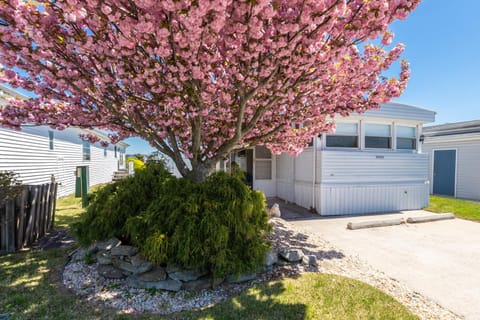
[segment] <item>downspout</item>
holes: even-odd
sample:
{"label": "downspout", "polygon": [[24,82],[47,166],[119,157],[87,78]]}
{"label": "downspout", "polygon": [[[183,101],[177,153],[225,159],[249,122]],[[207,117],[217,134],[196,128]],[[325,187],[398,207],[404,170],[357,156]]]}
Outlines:
{"label": "downspout", "polygon": [[312,205],[311,210],[312,212],[316,212],[316,203],[315,205],[316,197],[315,187],[316,181],[316,170],[317,146],[317,138],[316,135],[313,139],[313,145],[312,149],[313,153],[312,159],[313,157],[313,166],[312,191]]}

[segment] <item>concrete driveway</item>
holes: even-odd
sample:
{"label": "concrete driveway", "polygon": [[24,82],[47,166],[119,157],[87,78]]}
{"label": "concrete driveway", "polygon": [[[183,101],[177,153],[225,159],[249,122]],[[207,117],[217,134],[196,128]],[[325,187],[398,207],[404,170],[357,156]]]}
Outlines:
{"label": "concrete driveway", "polygon": [[282,217],[291,223],[318,235],[330,242],[348,254],[359,256],[375,268],[404,283],[414,290],[426,296],[459,315],[463,316],[467,319],[480,319],[480,223],[471,222],[459,219],[367,229],[353,230],[346,230],[347,222],[354,222],[392,218],[416,216],[430,214],[424,211],[408,211],[400,213],[382,215],[333,218],[320,218],[301,210],[292,210],[292,206],[282,207]]}

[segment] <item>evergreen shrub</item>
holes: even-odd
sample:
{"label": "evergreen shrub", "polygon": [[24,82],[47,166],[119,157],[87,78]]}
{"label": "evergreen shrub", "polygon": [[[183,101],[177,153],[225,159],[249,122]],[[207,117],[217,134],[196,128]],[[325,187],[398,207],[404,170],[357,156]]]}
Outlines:
{"label": "evergreen shrub", "polygon": [[[254,271],[263,263],[268,244],[266,236],[270,229],[264,194],[253,190],[244,184],[240,174],[229,175],[223,172],[217,172],[208,177],[204,182],[195,183],[186,179],[178,179],[170,175],[160,174],[157,178],[148,178],[156,182],[146,198],[138,199],[128,198],[127,210],[120,205],[121,190],[126,190],[125,186],[110,185],[96,194],[78,230],[84,245],[93,240],[116,236],[129,243],[138,247],[143,254],[152,262],[164,266],[173,264],[183,268],[207,271],[219,277],[229,274],[237,274]],[[130,181],[128,187],[135,185],[134,198],[138,197],[149,189],[143,184]],[[139,172],[153,174],[148,165]],[[140,179],[143,175],[136,175],[129,180]]]}
{"label": "evergreen shrub", "polygon": [[167,182],[170,179],[175,179],[165,168],[162,164],[153,163],[136,172],[134,176],[128,177],[122,180],[106,185],[92,194],[86,211],[81,217],[80,222],[73,226],[80,244],[85,246],[95,241],[101,240],[115,236],[124,241],[129,242],[125,227],[127,218],[137,215],[143,211],[150,205],[151,199],[159,197],[162,191],[162,184]]}

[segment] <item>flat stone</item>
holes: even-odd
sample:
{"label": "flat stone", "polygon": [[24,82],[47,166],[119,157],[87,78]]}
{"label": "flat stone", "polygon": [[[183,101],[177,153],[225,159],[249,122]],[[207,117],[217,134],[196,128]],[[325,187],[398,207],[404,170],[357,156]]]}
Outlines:
{"label": "flat stone", "polygon": [[166,270],[166,271],[169,275],[169,273],[174,273],[182,270],[178,265],[172,264],[174,265],[167,265]]}
{"label": "flat stone", "polygon": [[136,278],[136,276],[132,276],[134,277],[128,277],[127,280],[127,285],[134,288],[140,288],[147,289],[152,288],[170,291],[178,291],[180,290],[182,286],[182,282],[180,281],[170,279],[161,281],[156,281],[152,282],[142,281]]}
{"label": "flat stone", "polygon": [[274,249],[267,251],[266,255],[265,264],[268,268],[269,267],[278,262],[278,254]]}
{"label": "flat stone", "polygon": [[119,269],[134,274],[139,274],[144,273],[152,269],[152,264],[148,262],[137,266],[133,265],[132,263],[125,260],[123,260],[117,257],[112,257],[112,264]]}
{"label": "flat stone", "polygon": [[138,249],[132,246],[124,245],[118,245],[120,246],[113,247],[111,250],[111,255],[114,256],[133,256],[137,254],[138,253]]}
{"label": "flat stone", "polygon": [[112,264],[112,258],[109,252],[109,251],[102,250],[102,251],[97,252],[96,257],[98,263],[102,265],[107,265]]}
{"label": "flat stone", "polygon": [[75,262],[84,261],[86,256],[87,251],[84,249],[78,248],[69,254],[70,257],[72,262]]}
{"label": "flat stone", "polygon": [[97,267],[97,271],[99,275],[109,279],[120,279],[125,277],[125,276],[122,271],[118,269],[111,265],[100,265]]}
{"label": "flat stone", "polygon": [[110,250],[113,248],[121,245],[121,242],[118,238],[114,237],[113,237],[109,239],[109,240],[101,242],[97,242],[95,245],[97,249],[97,251],[100,250]]}
{"label": "flat stone", "polygon": [[163,268],[156,266],[151,270],[141,274],[138,274],[136,277],[137,279],[142,281],[149,282],[162,281],[167,279],[167,274],[164,268]]}
{"label": "flat stone", "polygon": [[212,279],[210,278],[203,278],[195,280],[182,283],[182,290],[194,291],[198,290],[207,289],[212,287]]}
{"label": "flat stone", "polygon": [[312,266],[317,266],[317,259],[315,255],[304,255],[303,260],[302,258],[302,263],[305,264]]}
{"label": "flat stone", "polygon": [[256,273],[250,273],[252,274],[236,275],[231,275],[227,276],[226,281],[229,283],[239,283],[248,281],[252,280],[256,278]]}
{"label": "flat stone", "polygon": [[289,262],[296,262],[301,261],[304,255],[302,251],[299,249],[288,249],[280,251],[279,255],[284,259]]}
{"label": "flat stone", "polygon": [[153,268],[153,264],[146,260],[146,259],[143,255],[139,254],[136,255],[130,258],[130,262],[133,266],[137,268],[137,272],[133,272],[137,274],[143,273],[149,271]]}
{"label": "flat stone", "polygon": [[208,273],[204,272],[201,272],[193,270],[182,270],[180,271],[168,273],[168,275],[171,279],[176,280],[182,281],[184,282],[196,280],[202,276],[206,275]]}

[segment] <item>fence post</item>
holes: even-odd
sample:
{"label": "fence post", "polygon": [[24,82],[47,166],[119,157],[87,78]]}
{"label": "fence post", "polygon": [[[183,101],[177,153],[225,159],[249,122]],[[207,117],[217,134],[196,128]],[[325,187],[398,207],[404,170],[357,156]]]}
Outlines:
{"label": "fence post", "polygon": [[30,204],[29,217],[26,232],[24,239],[23,246],[27,246],[29,244],[33,241],[34,228],[36,211],[36,204],[37,200],[38,188],[37,188],[33,186],[29,186],[28,188],[29,192],[29,200]]}
{"label": "fence post", "polygon": [[52,203],[51,221],[50,228],[53,228],[54,226],[55,219],[56,203],[57,191],[58,185],[57,183],[53,183],[53,188],[51,204]]}
{"label": "fence post", "polygon": [[6,229],[5,227],[6,233],[6,238],[5,236],[6,242],[5,247],[7,252],[9,253],[11,252],[15,252],[15,204],[14,200],[9,200],[6,202],[5,209],[5,219]]}
{"label": "fence post", "polygon": [[17,249],[21,249],[23,248],[23,244],[25,233],[26,214],[26,210],[25,209],[28,198],[28,187],[25,186],[22,191],[22,192],[21,196],[17,197],[17,209],[18,207],[16,220],[17,222],[17,238],[16,247]]}

